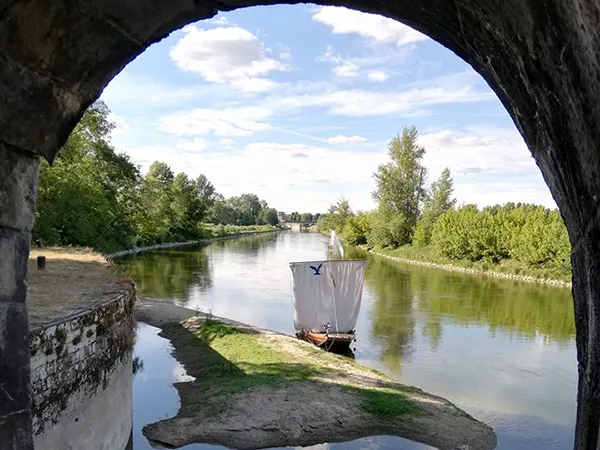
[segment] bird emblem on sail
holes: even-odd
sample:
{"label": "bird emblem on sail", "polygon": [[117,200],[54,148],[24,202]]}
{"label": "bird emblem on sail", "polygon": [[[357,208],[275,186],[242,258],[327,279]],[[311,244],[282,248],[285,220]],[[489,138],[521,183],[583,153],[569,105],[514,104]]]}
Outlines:
{"label": "bird emblem on sail", "polygon": [[314,272],[314,275],[321,275],[321,273],[320,271],[323,264],[322,262],[318,267],[312,266],[313,265],[309,266]]}

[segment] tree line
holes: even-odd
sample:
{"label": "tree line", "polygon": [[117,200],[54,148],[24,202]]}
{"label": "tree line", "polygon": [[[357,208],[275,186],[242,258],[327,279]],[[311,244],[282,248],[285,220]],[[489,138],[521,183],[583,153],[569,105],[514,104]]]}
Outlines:
{"label": "tree line", "polygon": [[531,266],[560,268],[568,271],[570,267],[570,244],[566,228],[558,211],[532,204],[510,203],[480,208],[473,204],[458,205],[453,195],[453,182],[449,168],[444,169],[439,179],[427,186],[425,182],[427,171],[422,162],[426,150],[417,144],[418,133],[415,127],[409,127],[390,141],[388,149],[388,162],[379,166],[375,174],[376,188],[373,195],[378,207],[372,211],[354,213],[347,199],[343,198],[331,207],[328,214],[320,218],[318,225],[321,231],[336,230],[350,245],[365,245],[371,248],[386,249],[401,249],[409,246],[432,250],[439,256],[451,260],[483,261],[495,264],[512,260]]}
{"label": "tree line", "polygon": [[42,245],[62,245],[87,246],[103,252],[168,242],[200,239],[206,236],[204,223],[209,222],[220,226],[277,225],[278,221],[277,211],[255,195],[248,194],[227,198],[216,192],[214,185],[203,174],[192,180],[184,173],[174,173],[165,162],[154,162],[145,177],[126,154],[118,152],[110,143],[110,135],[115,126],[109,119],[109,108],[102,102],[96,102],[86,112],[58,154],[52,168],[43,160],[40,167],[38,204],[32,240]]}
{"label": "tree line", "polygon": [[309,213],[300,213],[296,211],[289,214],[282,213],[282,220],[286,221],[295,222],[312,223],[316,223],[319,219],[321,217],[321,213],[315,213],[317,214]]}

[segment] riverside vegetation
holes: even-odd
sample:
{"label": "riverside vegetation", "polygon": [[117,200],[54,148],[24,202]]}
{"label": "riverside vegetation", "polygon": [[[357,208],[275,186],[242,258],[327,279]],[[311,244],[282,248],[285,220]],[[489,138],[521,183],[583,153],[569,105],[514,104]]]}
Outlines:
{"label": "riverside vegetation", "polygon": [[[90,247],[104,253],[171,242],[183,242],[274,229],[278,223],[278,212],[252,193],[226,198],[217,193],[212,183],[203,174],[192,180],[183,173],[174,174],[166,163],[154,162],[144,177],[126,154],[117,152],[110,142],[110,135],[115,126],[109,119],[110,112],[104,103],[98,102],[90,107],[61,150],[51,170],[45,161],[41,162],[38,202],[33,238],[38,245],[51,246],[61,245]],[[389,161],[379,167],[374,176],[378,187],[373,194],[378,206],[374,211],[354,213],[347,199],[342,199],[330,208],[326,215],[292,212],[286,219],[309,222],[317,221],[320,231],[335,230],[350,245],[364,246],[389,256],[535,277],[565,281],[570,281],[570,245],[566,230],[558,211],[534,205],[509,203],[480,209],[475,205],[456,205],[450,171],[445,169],[438,180],[426,187],[427,170],[421,163],[426,150],[417,144],[417,130],[410,126],[388,144]]]}
{"label": "riverside vegetation", "polygon": [[456,205],[457,201],[453,196],[453,181],[449,169],[445,169],[438,180],[427,187],[424,181],[428,171],[421,163],[426,150],[417,144],[418,133],[414,127],[409,127],[391,141],[388,149],[389,161],[379,167],[374,175],[377,187],[373,195],[378,205],[374,211],[354,213],[347,199],[342,198],[317,222],[321,231],[335,230],[349,245],[364,246],[381,254],[400,258],[461,266],[483,271],[489,270],[544,279],[571,281],[570,244],[566,228],[558,211],[531,204],[511,203],[480,208],[472,204]]}
{"label": "riverside vegetation", "polygon": [[170,242],[188,241],[237,234],[249,231],[262,231],[278,225],[277,211],[252,193],[226,199],[217,192],[211,182],[203,174],[192,180],[184,173],[175,174],[164,162],[154,162],[145,176],[141,175],[139,167],[135,166],[126,154],[117,152],[110,142],[110,135],[115,126],[109,119],[110,111],[103,102],[97,102],[89,108],[60,151],[51,169],[45,160],[41,161],[38,201],[33,239],[38,245],[51,246],[61,245],[90,247],[103,253]]}

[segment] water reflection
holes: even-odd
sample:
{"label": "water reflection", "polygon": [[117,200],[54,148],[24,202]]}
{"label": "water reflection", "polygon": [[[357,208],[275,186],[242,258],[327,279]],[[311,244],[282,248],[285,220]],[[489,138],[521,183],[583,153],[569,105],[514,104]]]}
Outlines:
{"label": "water reflection", "polygon": [[127,270],[135,280],[138,294],[147,295],[158,298],[170,298],[180,300],[184,300],[187,296],[190,289],[196,289],[203,293],[212,286],[211,271],[207,254],[201,251],[192,251],[181,249],[167,249],[160,252],[149,252],[141,256],[129,256],[119,262],[127,266]]}
{"label": "water reflection", "polygon": [[[369,258],[365,279],[364,297],[357,327],[356,359],[385,372],[396,379],[446,397],[493,426],[499,436],[499,449],[560,449],[571,447],[575,414],[576,366],[572,299],[568,290],[498,279],[476,277],[393,263],[377,258]],[[124,262],[136,280],[140,295],[171,299],[179,304],[288,333],[293,333],[290,261],[321,259],[325,257],[326,237],[305,233],[280,233],[227,241],[199,249],[171,250],[141,254]],[[350,250],[346,258],[365,256]]]}

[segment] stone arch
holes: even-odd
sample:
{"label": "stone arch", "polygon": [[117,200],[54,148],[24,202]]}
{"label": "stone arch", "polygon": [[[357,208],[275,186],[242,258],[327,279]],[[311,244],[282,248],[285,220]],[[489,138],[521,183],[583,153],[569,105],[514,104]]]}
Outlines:
{"label": "stone arch", "polygon": [[[600,420],[600,220],[600,14],[600,0],[323,0],[316,3],[344,6],[397,19],[437,40],[471,65],[493,88],[513,119],[533,155],[567,225],[572,246],[573,288],[576,316],[579,381],[576,450],[597,450]],[[3,448],[32,449],[31,434],[26,297],[26,263],[35,208],[37,171],[40,156],[51,160],[89,104],[98,97],[105,85],[130,61],[152,44],[185,24],[214,16],[217,12],[258,5],[299,2],[295,0],[132,0],[125,2],[114,0],[45,1],[41,0],[0,0],[0,388],[0,440]]]}

